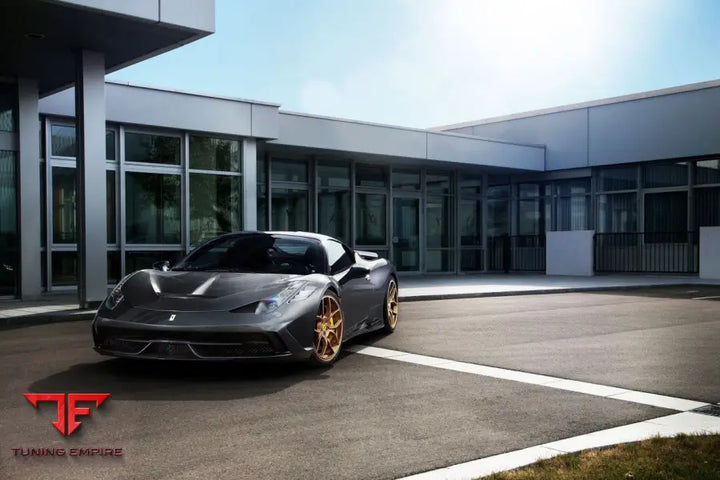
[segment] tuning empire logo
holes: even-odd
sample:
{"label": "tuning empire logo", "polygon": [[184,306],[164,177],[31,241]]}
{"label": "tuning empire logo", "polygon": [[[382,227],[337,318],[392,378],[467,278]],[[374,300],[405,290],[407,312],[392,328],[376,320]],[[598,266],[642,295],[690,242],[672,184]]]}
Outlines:
{"label": "tuning empire logo", "polygon": [[[98,408],[110,397],[110,393],[43,393],[35,394],[27,393],[23,395],[33,407],[38,408],[39,402],[55,402],[57,409],[56,421],[50,422],[63,437],[70,437],[82,424],[78,417],[91,415],[90,407],[84,406],[77,406],[79,402],[88,403],[92,402]],[[15,456],[31,457],[40,456],[45,457],[60,456],[103,456],[118,457],[123,455],[122,448],[76,447],[70,448],[19,447],[11,449]]]}

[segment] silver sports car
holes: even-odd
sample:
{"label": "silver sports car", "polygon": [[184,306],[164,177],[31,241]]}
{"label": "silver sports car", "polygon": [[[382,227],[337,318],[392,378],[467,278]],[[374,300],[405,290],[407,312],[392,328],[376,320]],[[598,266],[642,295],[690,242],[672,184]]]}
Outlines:
{"label": "silver sports car", "polygon": [[323,235],[301,232],[240,232],[217,237],[202,244],[172,268],[168,262],[157,262],[152,269],[137,271],[125,277],[112,291],[99,309],[92,325],[95,350],[102,354],[122,357],[189,360],[274,359],[305,359],[316,365],[328,365],[336,360],[344,341],[364,332],[379,330],[391,333],[395,330],[398,318],[398,282],[394,265],[370,252],[354,251],[336,239]]}

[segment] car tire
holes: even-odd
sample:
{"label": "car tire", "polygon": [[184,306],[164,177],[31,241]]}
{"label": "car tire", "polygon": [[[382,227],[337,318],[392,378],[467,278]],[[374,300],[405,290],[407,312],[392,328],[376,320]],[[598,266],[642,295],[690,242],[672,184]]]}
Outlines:
{"label": "car tire", "polygon": [[399,315],[398,286],[396,277],[391,277],[385,290],[385,294],[383,306],[383,312],[384,324],[382,330],[385,334],[390,334],[394,332],[396,328]]}
{"label": "car tire", "polygon": [[313,335],[313,350],[309,361],[311,365],[318,367],[325,367],[333,364],[339,356],[343,341],[344,325],[344,316],[343,311],[339,297],[333,291],[327,290],[322,298],[318,310],[317,318]]}

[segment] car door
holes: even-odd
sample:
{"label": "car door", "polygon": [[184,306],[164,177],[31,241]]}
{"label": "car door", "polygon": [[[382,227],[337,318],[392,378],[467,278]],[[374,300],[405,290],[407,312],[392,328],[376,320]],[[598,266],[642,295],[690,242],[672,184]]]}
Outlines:
{"label": "car door", "polygon": [[329,274],[337,280],[341,287],[341,300],[346,324],[345,329],[345,337],[351,336],[356,332],[364,328],[367,321],[373,288],[372,284],[366,276],[365,272],[361,271],[356,268],[354,252],[346,246],[335,240],[327,240],[326,247],[329,269]]}

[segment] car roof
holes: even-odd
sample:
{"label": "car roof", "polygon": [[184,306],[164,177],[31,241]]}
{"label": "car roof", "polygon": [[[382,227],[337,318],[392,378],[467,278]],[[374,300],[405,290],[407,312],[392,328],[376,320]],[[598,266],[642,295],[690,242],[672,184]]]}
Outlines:
{"label": "car roof", "polygon": [[320,241],[333,240],[340,242],[341,241],[332,237],[318,233],[301,231],[239,231],[237,232],[229,233],[221,236],[226,236],[241,235],[246,234],[248,235],[257,234],[280,235],[293,236],[318,240]]}

